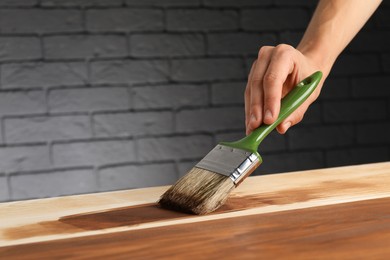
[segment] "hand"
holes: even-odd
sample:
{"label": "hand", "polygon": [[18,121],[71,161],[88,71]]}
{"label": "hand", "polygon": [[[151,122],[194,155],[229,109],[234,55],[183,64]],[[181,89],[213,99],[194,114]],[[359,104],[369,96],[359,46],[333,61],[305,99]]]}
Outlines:
{"label": "hand", "polygon": [[[296,49],[288,45],[282,44],[275,47],[269,46],[265,46],[260,49],[257,60],[253,64],[249,75],[245,93],[245,99],[246,133],[249,134],[263,123],[267,124],[271,124],[277,119],[280,109],[280,101],[296,84],[316,71],[321,70],[310,58],[306,56]],[[323,71],[324,77],[312,95],[294,112],[277,126],[277,131],[282,134],[286,132],[291,127],[301,121],[310,104],[316,100],[319,95],[325,76],[326,72]]]}

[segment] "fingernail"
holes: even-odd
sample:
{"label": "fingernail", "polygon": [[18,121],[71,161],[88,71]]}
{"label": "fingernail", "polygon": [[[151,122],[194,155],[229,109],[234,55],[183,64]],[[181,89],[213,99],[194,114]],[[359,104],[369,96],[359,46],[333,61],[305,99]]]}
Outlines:
{"label": "fingernail", "polygon": [[272,120],[273,116],[270,110],[268,110],[270,109],[266,110],[265,115],[265,119]]}
{"label": "fingernail", "polygon": [[283,126],[286,130],[287,131],[291,126],[291,122],[287,122],[286,123],[285,122]]}
{"label": "fingernail", "polygon": [[256,118],[252,113],[250,117],[250,122],[255,122],[256,120]]}

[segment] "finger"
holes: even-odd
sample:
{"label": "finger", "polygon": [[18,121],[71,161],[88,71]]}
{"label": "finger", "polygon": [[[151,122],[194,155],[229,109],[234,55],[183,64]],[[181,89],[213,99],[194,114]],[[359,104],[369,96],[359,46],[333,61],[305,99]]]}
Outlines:
{"label": "finger", "polygon": [[244,97],[245,105],[245,121],[246,133],[249,134],[248,123],[249,125],[250,111],[250,101],[251,91],[250,84],[254,68],[256,65],[256,59],[253,63],[248,76],[248,80],[246,85]]}
{"label": "finger", "polygon": [[251,81],[249,82],[251,91],[250,92],[250,113],[249,128],[248,126],[250,132],[259,127],[263,120],[263,78],[264,74],[267,69],[270,59],[272,52],[273,47],[265,46],[260,49],[257,61],[252,74]]}
{"label": "finger", "polygon": [[278,125],[276,129],[281,134],[285,134],[289,128],[297,124],[303,120],[304,115],[308,109],[308,108],[311,103],[304,102],[296,111],[295,111]]}
{"label": "finger", "polygon": [[250,108],[249,110],[250,104],[250,90],[248,82],[245,89],[244,100],[246,101],[244,102],[245,106],[245,122],[246,132],[248,135],[248,127],[250,112]]}
{"label": "finger", "polygon": [[261,65],[261,61],[256,60],[253,69],[251,77],[249,83],[248,81],[250,91],[249,102],[249,109],[247,129],[248,129],[247,134],[248,134],[254,130],[260,123],[261,114],[260,103],[262,99],[262,92],[259,86],[257,86],[258,79],[259,68]]}
{"label": "finger", "polygon": [[293,47],[286,45],[278,45],[273,51],[271,60],[266,72],[265,72],[263,81],[264,97],[264,123],[268,124],[272,124],[277,118],[279,114],[281,97],[282,97],[283,85],[287,79],[290,73],[292,73],[295,66],[294,57],[294,51]]}

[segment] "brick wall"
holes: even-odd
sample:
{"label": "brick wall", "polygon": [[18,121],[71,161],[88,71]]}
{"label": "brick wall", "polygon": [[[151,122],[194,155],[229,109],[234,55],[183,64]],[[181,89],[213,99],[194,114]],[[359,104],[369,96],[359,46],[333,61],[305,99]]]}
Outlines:
{"label": "brick wall", "polygon": [[[6,201],[171,184],[197,162],[220,140],[233,140],[244,135],[243,93],[248,70],[260,46],[276,44],[282,42],[296,45],[311,16],[316,1],[261,0],[0,0],[0,201]],[[293,128],[284,136],[274,133],[269,136],[260,148],[264,161],[257,174],[383,161],[390,159],[390,5],[384,2],[359,35],[338,60],[319,100],[312,106],[301,124]]]}

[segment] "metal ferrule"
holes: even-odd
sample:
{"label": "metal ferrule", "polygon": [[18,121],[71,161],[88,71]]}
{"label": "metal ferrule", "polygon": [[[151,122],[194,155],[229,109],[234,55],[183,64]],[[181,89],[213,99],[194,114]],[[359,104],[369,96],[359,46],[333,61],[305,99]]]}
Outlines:
{"label": "metal ferrule", "polygon": [[203,169],[210,171],[229,177],[233,181],[236,186],[238,185],[258,167],[261,163],[261,159],[257,154],[253,153],[240,149],[234,148],[227,146],[219,144],[204,157],[195,167]]}
{"label": "metal ferrule", "polygon": [[252,153],[241,165],[237,167],[235,171],[229,176],[236,185],[237,185],[253,172],[260,164],[259,158],[254,154]]}

